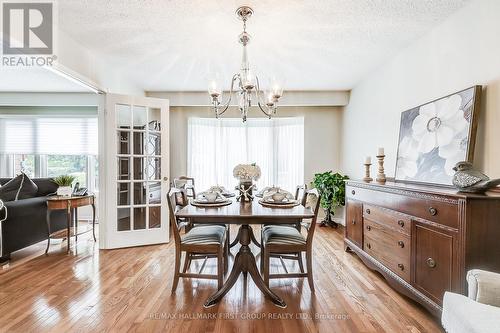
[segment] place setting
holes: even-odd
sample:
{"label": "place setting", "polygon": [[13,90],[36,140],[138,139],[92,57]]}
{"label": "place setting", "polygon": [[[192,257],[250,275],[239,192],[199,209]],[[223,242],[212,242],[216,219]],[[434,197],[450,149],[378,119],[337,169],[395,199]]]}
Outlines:
{"label": "place setting", "polygon": [[254,196],[261,198],[258,202],[263,206],[267,207],[276,208],[291,208],[296,206],[301,203],[289,192],[278,187],[273,186],[271,187],[266,187],[261,191]]}
{"label": "place setting", "polygon": [[232,201],[229,197],[233,197],[236,195],[234,193],[230,192],[222,186],[216,185],[217,186],[212,186],[207,190],[198,194],[197,198],[191,200],[190,203],[192,206],[199,207],[209,207],[211,208],[216,207],[220,207],[230,205]]}

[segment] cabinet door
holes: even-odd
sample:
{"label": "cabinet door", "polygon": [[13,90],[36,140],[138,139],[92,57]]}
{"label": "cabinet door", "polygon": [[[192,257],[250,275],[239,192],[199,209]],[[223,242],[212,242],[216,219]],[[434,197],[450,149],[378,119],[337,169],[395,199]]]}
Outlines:
{"label": "cabinet door", "polygon": [[363,219],[362,214],[363,212],[362,203],[348,198],[346,205],[346,220],[345,237],[354,243],[361,248],[363,243]]}
{"label": "cabinet door", "polygon": [[425,224],[415,223],[414,236],[415,261],[414,278],[414,286],[432,299],[438,304],[442,304],[444,292],[453,290],[453,265],[455,252],[454,248],[455,238],[454,234],[446,231],[431,227]]}

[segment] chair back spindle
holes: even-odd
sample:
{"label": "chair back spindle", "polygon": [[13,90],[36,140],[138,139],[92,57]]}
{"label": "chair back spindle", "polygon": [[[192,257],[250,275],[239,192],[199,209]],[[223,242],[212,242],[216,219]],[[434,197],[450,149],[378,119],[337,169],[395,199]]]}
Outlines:
{"label": "chair back spindle", "polygon": [[173,183],[173,187],[183,189],[185,189],[188,197],[193,197],[191,198],[196,199],[195,182],[194,178],[186,176],[181,176],[179,177],[174,179]]}
{"label": "chair back spindle", "polygon": [[170,216],[170,223],[173,231],[174,239],[177,245],[180,244],[181,238],[180,233],[180,229],[184,226],[175,215],[176,212],[182,208],[187,205],[188,201],[185,190],[183,190],[176,188],[171,188],[169,192],[168,201],[169,210]]}

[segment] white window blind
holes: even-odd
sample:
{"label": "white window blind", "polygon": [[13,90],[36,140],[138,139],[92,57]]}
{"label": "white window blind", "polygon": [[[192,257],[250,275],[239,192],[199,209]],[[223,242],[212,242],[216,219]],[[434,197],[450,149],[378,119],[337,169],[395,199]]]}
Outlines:
{"label": "white window blind", "polygon": [[33,154],[56,155],[97,155],[98,151],[98,142],[97,117],[46,117],[10,116],[8,117],[0,117],[0,154]]}
{"label": "white window blind", "polygon": [[240,118],[215,119],[211,118],[189,118],[188,123],[188,159],[187,163],[188,175],[195,178],[197,190],[202,191],[213,185],[218,184],[231,189],[237,184],[237,180],[233,178],[233,167],[241,163],[256,163],[260,166],[262,173],[261,179],[257,182],[257,186],[261,189],[266,186],[275,185],[294,192],[295,187],[304,182],[304,118],[300,117],[293,118],[249,119],[243,124]]}

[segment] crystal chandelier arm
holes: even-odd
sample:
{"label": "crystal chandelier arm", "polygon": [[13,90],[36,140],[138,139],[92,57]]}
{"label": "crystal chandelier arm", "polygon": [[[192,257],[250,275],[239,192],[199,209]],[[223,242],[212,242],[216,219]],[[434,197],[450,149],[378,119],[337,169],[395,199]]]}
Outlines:
{"label": "crystal chandelier arm", "polygon": [[222,111],[219,111],[219,107],[218,106],[214,107],[216,114],[217,119],[220,115],[221,115],[225,113],[228,109],[230,105],[232,98],[234,87],[234,82],[237,80],[239,80],[241,86],[241,79],[239,74],[235,74],[232,79],[231,84],[230,90],[229,92],[229,96],[226,103],[224,105],[223,103],[223,107]]}
{"label": "crystal chandelier arm", "polygon": [[256,91],[257,103],[260,110],[261,110],[270,120],[273,113],[273,109],[268,107],[267,105],[263,105],[265,106],[261,105],[265,103],[261,103],[260,89],[259,80],[257,76],[256,77]]}

